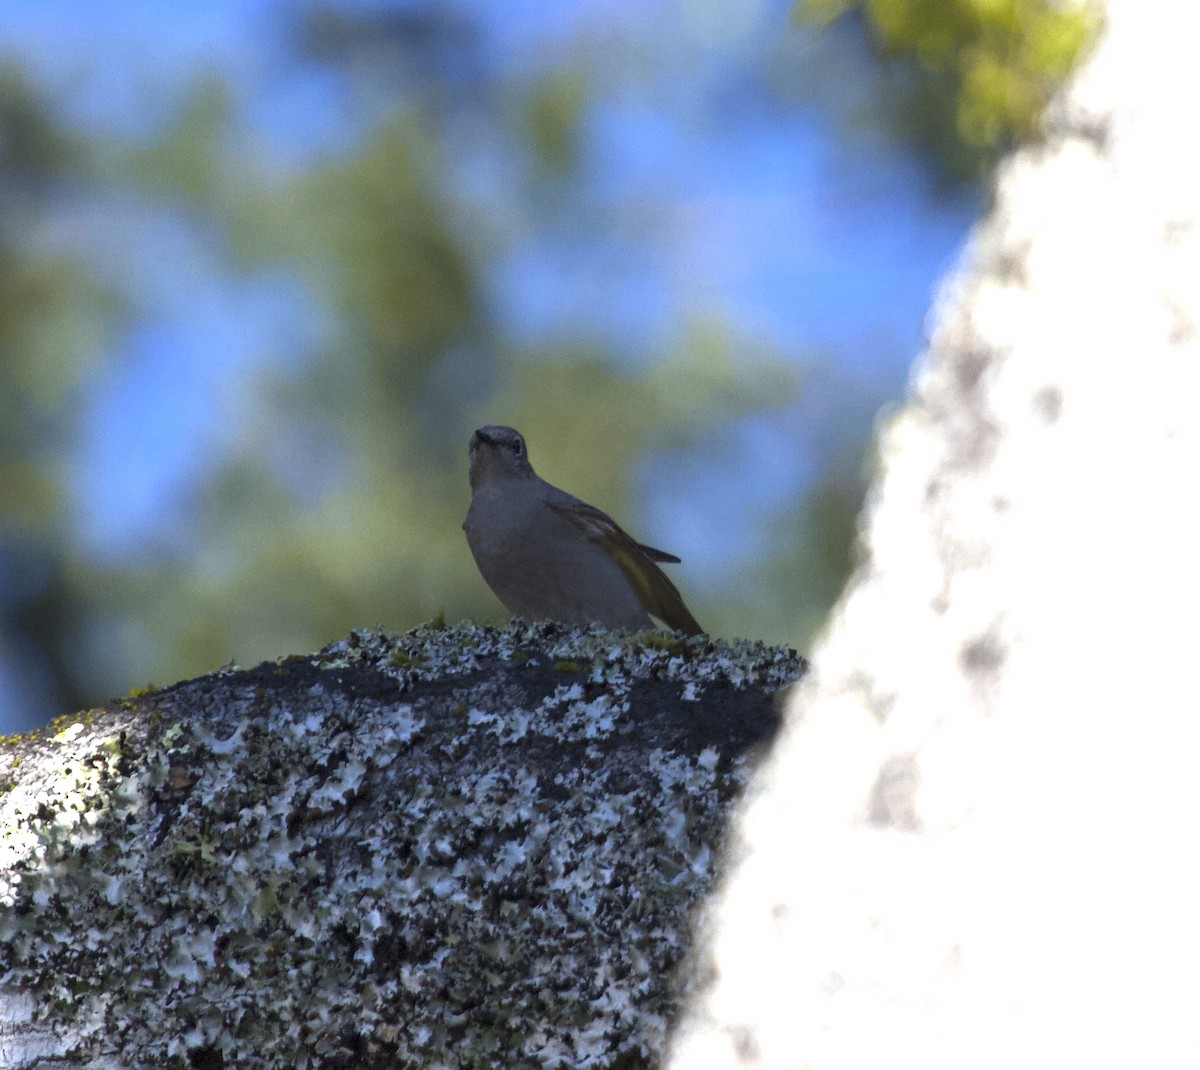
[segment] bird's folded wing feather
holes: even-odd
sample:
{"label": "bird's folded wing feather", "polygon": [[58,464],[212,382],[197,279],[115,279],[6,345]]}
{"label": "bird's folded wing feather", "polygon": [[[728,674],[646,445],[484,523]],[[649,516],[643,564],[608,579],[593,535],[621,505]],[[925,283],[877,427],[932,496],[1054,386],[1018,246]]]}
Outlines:
{"label": "bird's folded wing feather", "polygon": [[655,561],[673,563],[680,563],[681,559],[679,557],[644,544],[637,544],[639,548],[650,558]]}
{"label": "bird's folded wing feather", "polygon": [[548,502],[548,507],[578,527],[586,539],[601,546],[622,571],[647,611],[674,629],[690,635],[704,634],[702,629],[685,605],[678,590],[654,561],[678,562],[679,558],[636,542],[605,513],[577,499]]}

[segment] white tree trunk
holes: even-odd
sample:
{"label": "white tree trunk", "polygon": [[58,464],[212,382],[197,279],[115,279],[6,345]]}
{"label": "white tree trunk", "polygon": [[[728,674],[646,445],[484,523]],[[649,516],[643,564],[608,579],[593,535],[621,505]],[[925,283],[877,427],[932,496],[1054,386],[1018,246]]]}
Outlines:
{"label": "white tree trunk", "polygon": [[1200,754],[1198,522],[1200,365],[1200,184],[1195,114],[1200,97],[1193,8],[1114,0],[1099,49],[1055,108],[1046,144],[1019,152],[1000,175],[994,207],[939,307],[934,337],[907,404],[881,437],[881,477],[864,533],[866,562],[845,595],[739,829],[744,851],[713,912],[712,977],[675,1042],[675,1070],[750,1065],[765,1067],[1196,1066],[1200,996],[1200,875],[1196,763]]}

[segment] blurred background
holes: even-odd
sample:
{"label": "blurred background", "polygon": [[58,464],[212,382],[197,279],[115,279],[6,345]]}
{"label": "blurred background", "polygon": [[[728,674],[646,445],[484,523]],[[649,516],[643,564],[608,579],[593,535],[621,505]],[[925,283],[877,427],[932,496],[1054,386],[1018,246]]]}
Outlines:
{"label": "blurred background", "polygon": [[936,286],[986,207],[989,174],[1006,147],[1034,135],[1044,100],[1086,49],[1092,16],[1050,0],[676,0],[505,0],[212,0],[191,6],[150,0],[8,0],[0,9],[0,732],[17,731],[137,687],[316,648],[363,624],[404,630],[437,615],[501,623],[505,615],[476,572],[460,528],[468,502],[466,443],[478,423],[511,423],[525,433],[538,473],[610,512],[638,538],[681,555],[670,574],[709,631],[807,647],[849,571],[874,421],[903,391]]}

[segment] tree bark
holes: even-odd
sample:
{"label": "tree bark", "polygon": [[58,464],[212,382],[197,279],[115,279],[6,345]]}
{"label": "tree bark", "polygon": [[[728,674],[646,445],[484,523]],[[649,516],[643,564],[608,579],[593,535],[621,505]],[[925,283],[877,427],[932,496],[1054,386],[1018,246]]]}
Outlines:
{"label": "tree bark", "polygon": [[726,816],[744,781],[748,755],[767,744],[779,720],[771,696],[803,669],[795,653],[748,644],[574,633],[552,626],[495,630],[467,626],[422,629],[395,639],[364,631],[314,656],[219,673],[60,721],[44,732],[9,741],[0,753],[0,1066],[25,1068],[656,1066],[688,983],[681,973],[695,907],[710,885]]}

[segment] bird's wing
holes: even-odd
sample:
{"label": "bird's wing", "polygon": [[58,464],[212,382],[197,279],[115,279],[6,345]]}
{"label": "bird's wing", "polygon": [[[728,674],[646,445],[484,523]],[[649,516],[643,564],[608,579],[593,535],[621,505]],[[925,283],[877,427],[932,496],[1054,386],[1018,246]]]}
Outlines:
{"label": "bird's wing", "polygon": [[564,494],[561,499],[548,502],[548,507],[575,525],[588,540],[601,546],[626,577],[648,613],[660,619],[670,627],[689,635],[704,634],[703,630],[687,608],[678,590],[656,564],[654,560],[679,562],[677,557],[636,542],[607,515],[597,508]]}
{"label": "bird's wing", "polygon": [[654,561],[672,563],[680,563],[681,559],[679,557],[644,544],[637,544],[639,548],[650,558]]}

